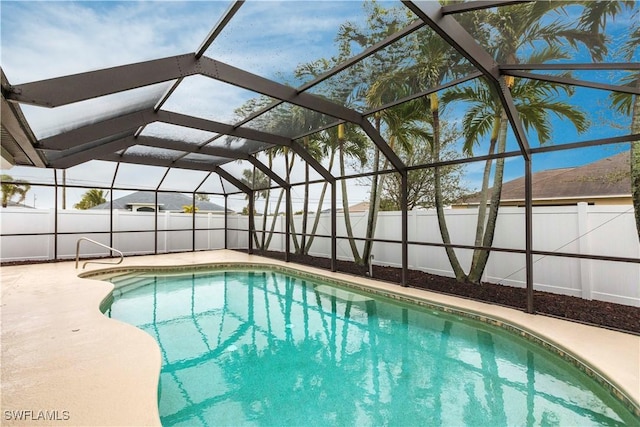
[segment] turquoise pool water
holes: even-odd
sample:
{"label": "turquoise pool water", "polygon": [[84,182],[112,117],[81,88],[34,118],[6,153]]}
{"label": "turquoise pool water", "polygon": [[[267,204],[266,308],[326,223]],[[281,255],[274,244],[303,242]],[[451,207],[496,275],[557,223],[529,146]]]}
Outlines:
{"label": "turquoise pool water", "polygon": [[511,333],[489,325],[439,311],[429,310],[274,272],[231,271],[163,274],[134,274],[112,279],[117,285],[108,315],[132,324],[154,336],[160,346],[163,362],[159,390],[159,409],[163,425],[208,426],[220,425],[417,426],[464,426],[541,425],[547,426],[638,425],[640,421],[604,388],[565,360]]}

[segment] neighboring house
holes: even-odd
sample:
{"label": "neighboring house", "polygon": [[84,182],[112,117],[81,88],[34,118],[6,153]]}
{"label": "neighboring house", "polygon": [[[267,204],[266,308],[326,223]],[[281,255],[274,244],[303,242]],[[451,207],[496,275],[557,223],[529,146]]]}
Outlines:
{"label": "neighboring house", "polygon": [[20,208],[35,209],[33,206],[27,205],[23,202],[22,203],[18,203],[14,201],[9,200],[7,203],[7,208]]}
{"label": "neighboring house", "polygon": [[[349,213],[360,213],[367,212],[369,209],[369,202],[361,202],[356,204],[349,207]],[[336,213],[341,213],[345,211],[343,210],[345,209],[340,208],[336,209]],[[322,213],[326,213],[332,211],[330,209],[326,209],[321,212]]]}
{"label": "neighboring house", "polygon": [[[550,206],[573,205],[581,202],[610,205],[632,204],[630,173],[630,152],[626,151],[616,155],[579,167],[565,168],[541,171],[532,174],[533,204],[537,206]],[[500,206],[524,206],[524,177],[503,183]],[[480,193],[475,193],[463,197],[452,204],[452,208],[469,208],[479,206]]]}
{"label": "neighboring house", "polygon": [[354,205],[349,206],[349,213],[358,213],[367,212],[369,209],[369,202],[361,202]]}
{"label": "neighboring house", "polygon": [[[155,192],[151,191],[138,191],[123,197],[113,200],[113,209],[141,212],[155,212]],[[192,198],[180,193],[168,193],[158,192],[158,208],[160,212],[184,212],[184,206],[191,206],[193,202]],[[214,203],[205,201],[196,201],[197,213],[204,213],[224,214],[224,207]],[[90,209],[110,209],[111,203],[107,202],[96,206]],[[228,212],[233,212],[229,209]]]}

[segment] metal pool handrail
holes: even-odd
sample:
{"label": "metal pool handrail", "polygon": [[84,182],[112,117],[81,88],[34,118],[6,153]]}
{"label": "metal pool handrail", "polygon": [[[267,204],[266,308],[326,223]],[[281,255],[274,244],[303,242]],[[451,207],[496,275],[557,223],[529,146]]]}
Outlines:
{"label": "metal pool handrail", "polygon": [[82,240],[87,241],[95,244],[115,252],[120,255],[120,260],[117,262],[89,261],[85,262],[82,267],[84,269],[88,263],[108,264],[112,264],[116,265],[123,262],[124,256],[122,252],[114,248],[108,246],[101,243],[85,237],[82,237],[78,239],[76,247],[76,261],[75,268],[78,269],[79,256],[80,244]]}

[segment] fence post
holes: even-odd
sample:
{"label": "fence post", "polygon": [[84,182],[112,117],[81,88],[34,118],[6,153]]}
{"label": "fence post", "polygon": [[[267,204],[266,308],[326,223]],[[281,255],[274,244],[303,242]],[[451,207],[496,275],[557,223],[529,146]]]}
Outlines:
{"label": "fence post", "polygon": [[[577,204],[577,208],[578,236],[582,236],[578,240],[578,253],[582,254],[589,253],[590,249],[588,222],[588,204],[585,202],[581,202]],[[579,259],[580,279],[580,283],[583,299],[592,300],[592,286],[591,267],[592,261],[588,259]]]}
{"label": "fence post", "polygon": [[[411,209],[412,221],[412,227],[408,235],[413,236],[413,240],[417,240],[416,237],[419,229],[418,226],[418,209]],[[409,247],[409,251],[410,257],[408,258],[412,261],[408,264],[412,269],[419,270],[418,263],[418,251],[416,247]]]}
{"label": "fence post", "polygon": [[57,240],[56,227],[56,219],[57,211],[54,207],[49,210],[49,225],[50,223],[49,232],[50,230],[49,239],[49,244],[47,256],[48,259],[55,259],[56,255],[56,244]]}
{"label": "fence post", "polygon": [[119,209],[112,209],[111,212],[111,219],[110,217],[111,224],[110,228],[111,232],[111,237],[112,247],[118,249],[124,253],[126,250],[126,246],[124,249],[121,245],[122,241],[127,242],[128,240],[125,236],[124,240],[120,238],[120,233],[116,232],[121,230],[120,221]]}
{"label": "fence post", "polygon": [[212,213],[210,212],[208,213],[207,214],[207,249],[209,250],[213,249],[211,247],[211,238],[212,230],[211,232],[212,224]]}
{"label": "fence post", "polygon": [[165,211],[164,220],[164,251],[165,253],[169,253],[169,238],[170,220],[170,211]]}

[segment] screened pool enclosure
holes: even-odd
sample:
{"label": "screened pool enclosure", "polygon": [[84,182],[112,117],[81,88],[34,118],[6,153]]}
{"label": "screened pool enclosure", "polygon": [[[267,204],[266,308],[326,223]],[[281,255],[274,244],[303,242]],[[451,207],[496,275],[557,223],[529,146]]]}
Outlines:
{"label": "screened pool enclosure", "polygon": [[[532,313],[534,284],[589,298],[584,288],[622,303],[640,306],[640,248],[632,200],[640,200],[640,48],[640,6],[635,2],[503,1],[456,2],[262,1],[206,2],[2,2],[2,121],[3,195],[2,260],[68,258],[78,237],[89,236],[126,253],[154,253],[222,248],[280,252],[287,262],[293,253],[329,257],[334,272],[338,258],[366,265],[373,262],[401,267],[403,286],[412,267],[473,282],[487,279],[528,288],[527,310]],[[606,186],[622,185],[624,194],[597,194],[598,203],[580,203],[589,178],[573,182],[574,199],[556,203],[537,194],[538,172],[571,169],[629,151],[625,168],[602,172]],[[521,178],[521,195],[507,207],[501,200],[502,183]],[[78,203],[86,193],[96,190],[103,199],[87,210]],[[172,211],[162,197],[167,194],[182,195],[185,209]],[[116,207],[118,200],[137,192],[153,197]],[[599,289],[598,274],[615,279],[617,290]],[[480,202],[464,203],[471,194]],[[51,248],[35,255],[32,248]],[[205,201],[219,208],[203,208]]]}

